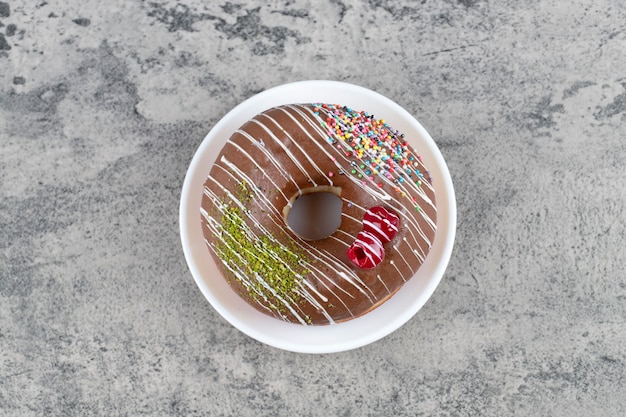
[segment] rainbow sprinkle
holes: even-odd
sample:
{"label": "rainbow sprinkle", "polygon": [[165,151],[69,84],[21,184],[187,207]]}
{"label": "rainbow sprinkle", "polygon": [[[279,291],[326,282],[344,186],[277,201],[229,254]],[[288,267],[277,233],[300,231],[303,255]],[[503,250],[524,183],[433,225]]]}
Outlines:
{"label": "rainbow sprinkle", "polygon": [[[376,176],[392,181],[398,185],[406,181],[411,181],[419,187],[424,179],[432,183],[429,171],[421,172],[419,168],[422,157],[413,153],[405,139],[405,135],[391,128],[384,119],[378,119],[364,111],[356,111],[346,106],[321,103],[313,103],[314,112],[321,120],[321,124],[326,130],[328,135],[327,139],[328,143],[335,147],[349,158],[354,158],[350,173],[363,180],[364,185],[367,179],[377,187],[382,188],[382,182],[376,180]],[[395,192],[401,192],[400,187],[394,187]],[[326,119],[320,114],[326,114]]]}

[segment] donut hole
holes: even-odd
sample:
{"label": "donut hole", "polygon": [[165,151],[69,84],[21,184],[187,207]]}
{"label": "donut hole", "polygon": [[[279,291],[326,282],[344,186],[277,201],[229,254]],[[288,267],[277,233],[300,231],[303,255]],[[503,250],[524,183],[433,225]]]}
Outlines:
{"label": "donut hole", "polygon": [[326,238],[333,234],[340,226],[343,203],[336,188],[325,191],[329,187],[325,187],[324,190],[319,191],[314,189],[303,190],[302,194],[294,198],[287,212],[286,221],[290,229],[297,235],[306,240],[318,240]]}

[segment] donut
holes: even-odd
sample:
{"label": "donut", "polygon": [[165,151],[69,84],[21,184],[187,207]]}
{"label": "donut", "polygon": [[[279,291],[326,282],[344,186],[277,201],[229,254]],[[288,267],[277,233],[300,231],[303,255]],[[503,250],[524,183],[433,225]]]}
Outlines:
{"label": "donut", "polygon": [[200,213],[200,221],[206,245],[222,276],[239,296],[259,311],[285,321],[305,325],[329,325],[357,318],[373,310],[388,300],[414,275],[427,258],[435,237],[437,212],[433,180],[419,153],[409,144],[404,135],[373,115],[341,105],[322,103],[300,103],[273,107],[257,115],[234,132],[219,152],[204,183]]}

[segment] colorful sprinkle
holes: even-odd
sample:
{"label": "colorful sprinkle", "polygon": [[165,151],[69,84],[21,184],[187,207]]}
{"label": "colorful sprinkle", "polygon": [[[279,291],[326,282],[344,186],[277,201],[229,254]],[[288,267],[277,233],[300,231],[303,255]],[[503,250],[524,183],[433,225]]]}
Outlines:
{"label": "colorful sprinkle", "polygon": [[352,167],[350,172],[359,178],[369,182],[363,181],[365,185],[369,183],[382,188],[384,182],[389,181],[397,185],[393,188],[403,197],[412,198],[409,188],[417,186],[421,186],[424,179],[433,182],[429,172],[422,173],[419,169],[423,158],[411,150],[404,134],[390,127],[384,119],[378,119],[364,111],[356,111],[346,106],[320,103],[313,103],[315,114],[328,132],[328,142],[335,146],[344,156],[350,160]]}

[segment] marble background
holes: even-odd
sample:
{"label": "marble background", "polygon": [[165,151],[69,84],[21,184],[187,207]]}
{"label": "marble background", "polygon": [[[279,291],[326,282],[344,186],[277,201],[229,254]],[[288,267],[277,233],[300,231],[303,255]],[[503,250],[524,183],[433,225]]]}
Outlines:
{"label": "marble background", "polygon": [[[0,414],[10,416],[208,415],[213,416],[626,416],[626,3],[620,0],[440,0],[269,0],[265,1],[139,0],[0,0]],[[434,137],[449,165],[458,198],[458,233],[449,268],[432,298],[412,320],[388,337],[362,348],[338,354],[309,355],[280,351],[252,340],[226,323],[203,298],[186,267],[178,232],[178,204],[184,175],[196,148],[213,125],[237,103],[274,85],[305,79],[333,79],[358,84],[388,96],[414,114]]]}

